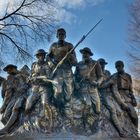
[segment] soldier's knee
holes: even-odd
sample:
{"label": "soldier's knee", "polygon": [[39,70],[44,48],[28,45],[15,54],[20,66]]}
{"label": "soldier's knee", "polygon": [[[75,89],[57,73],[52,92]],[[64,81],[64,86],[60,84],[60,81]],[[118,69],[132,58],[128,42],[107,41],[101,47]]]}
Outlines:
{"label": "soldier's knee", "polygon": [[57,98],[62,92],[62,88],[57,88],[56,90],[55,88],[54,97]]}

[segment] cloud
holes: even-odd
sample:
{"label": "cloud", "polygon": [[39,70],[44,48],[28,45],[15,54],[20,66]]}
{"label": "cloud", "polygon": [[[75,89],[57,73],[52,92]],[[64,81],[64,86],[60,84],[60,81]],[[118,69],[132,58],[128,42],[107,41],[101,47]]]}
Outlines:
{"label": "cloud", "polygon": [[[21,2],[20,0],[1,0],[0,3],[0,16],[6,15],[5,14],[5,12],[12,12],[14,9],[15,8],[16,9],[18,5],[18,3],[22,3]],[[6,10],[7,10],[8,11],[6,11]]]}
{"label": "cloud", "polygon": [[57,20],[61,23],[68,23],[68,24],[76,22],[76,16],[72,13],[63,8],[62,8],[58,10],[57,8],[56,12],[56,16],[55,14]]}
{"label": "cloud", "polygon": [[59,21],[65,22],[70,24],[76,22],[76,18],[77,18],[74,12],[71,11],[73,10],[78,9],[78,10],[86,8],[86,6],[90,5],[92,6],[96,6],[108,0],[54,0],[54,4],[57,5],[56,12],[56,16]]}
{"label": "cloud", "polygon": [[104,0],[87,0],[88,3],[94,5],[92,6],[96,6],[106,1]]}
{"label": "cloud", "polygon": [[8,1],[6,0],[2,0],[0,3],[0,14],[1,12],[0,16],[2,16],[3,15],[5,10],[6,10],[6,8]]}
{"label": "cloud", "polygon": [[55,11],[56,14],[55,15],[57,20],[61,23],[66,23],[70,24],[76,22],[76,17],[75,13],[74,13],[70,10],[74,9],[78,9],[76,8],[80,9],[80,7],[84,7],[85,5],[85,4],[84,0],[54,0],[54,5],[58,5],[54,7],[56,8]]}
{"label": "cloud", "polygon": [[68,8],[74,9],[78,8],[79,10],[79,8],[87,6],[88,4],[92,4],[94,6],[104,2],[106,0],[54,0],[57,4],[59,7]]}
{"label": "cloud", "polygon": [[[72,24],[70,23],[75,23],[77,18],[75,12],[72,11],[75,10],[80,10],[86,8],[86,6],[90,5],[93,6],[97,6],[97,5],[102,3],[108,0],[53,0],[54,4],[54,5],[56,8],[54,9],[55,13],[55,15],[54,15],[59,22],[67,23]],[[1,0],[0,5],[0,16],[2,16],[6,13],[5,12],[8,5],[8,10],[10,13],[11,9],[13,12],[13,9],[11,8],[15,7],[15,3],[17,6],[17,2],[21,2],[21,0]],[[53,6],[52,8],[54,8]]]}
{"label": "cloud", "polygon": [[64,7],[62,8],[66,7],[64,8],[70,8],[74,9],[85,5],[85,1],[83,0],[55,0],[56,2],[59,6],[60,7]]}

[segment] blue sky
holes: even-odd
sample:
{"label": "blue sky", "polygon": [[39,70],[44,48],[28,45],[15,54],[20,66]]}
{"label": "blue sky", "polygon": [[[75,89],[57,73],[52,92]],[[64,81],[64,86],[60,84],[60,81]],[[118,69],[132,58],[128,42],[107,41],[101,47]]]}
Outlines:
{"label": "blue sky", "polygon": [[[59,12],[61,16],[60,17],[60,22],[61,20],[60,27],[61,27],[65,28],[67,32],[67,36],[66,40],[74,44],[75,45],[79,40],[82,36],[84,34],[97,22],[102,18],[103,18],[103,20],[101,24],[96,28],[76,50],[78,60],[81,60],[81,55],[78,50],[84,47],[90,47],[94,54],[93,59],[97,59],[101,57],[105,58],[108,63],[107,68],[108,69],[113,73],[116,71],[114,67],[114,63],[115,61],[120,59],[124,61],[126,66],[126,70],[128,71],[128,69],[129,61],[127,57],[128,45],[129,47],[128,38],[128,26],[129,12],[128,8],[133,0],[78,0],[76,1],[72,0],[73,1],[69,2],[66,0],[60,0],[59,6],[60,6]],[[56,40],[55,35],[53,41],[55,41]]]}

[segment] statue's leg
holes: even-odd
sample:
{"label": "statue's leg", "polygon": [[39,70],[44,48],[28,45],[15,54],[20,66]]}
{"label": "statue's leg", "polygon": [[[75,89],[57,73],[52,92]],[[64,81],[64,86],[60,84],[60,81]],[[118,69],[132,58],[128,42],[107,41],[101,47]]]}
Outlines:
{"label": "statue's leg", "polygon": [[37,100],[39,97],[38,93],[34,92],[30,94],[26,101],[25,110],[26,113],[30,112],[30,111],[35,100]]}
{"label": "statue's leg", "polygon": [[[5,95],[2,106],[0,109],[0,113],[4,113],[7,106],[10,102],[12,98],[12,93],[10,92],[8,92],[8,89],[5,93]],[[10,91],[11,91],[11,90],[10,89]]]}
{"label": "statue's leg", "polygon": [[131,97],[128,96],[129,92],[128,90],[124,91],[126,90],[119,90],[119,92],[121,96],[121,98],[122,98],[124,103],[126,103],[129,109],[128,111],[127,111],[129,116],[131,119],[131,120],[136,127],[138,128],[138,117],[136,112],[135,109],[131,103],[132,100]]}
{"label": "statue's leg", "polygon": [[53,79],[53,80],[58,82],[58,84],[53,85],[54,95],[53,93],[54,102],[55,106],[59,108],[60,106],[61,108],[62,101],[61,97],[63,89],[63,77],[58,77],[58,76]]}
{"label": "statue's leg", "polygon": [[41,98],[43,107],[43,111],[42,116],[43,117],[47,115],[49,122],[49,127],[52,128],[53,127],[53,123],[52,116],[53,118],[52,114],[52,111],[48,101],[49,101],[49,99],[51,95],[49,95],[48,90],[45,88],[43,88],[42,92],[39,94],[41,94]]}
{"label": "statue's leg", "polygon": [[23,98],[23,97],[19,98],[18,98],[14,105],[13,110],[12,108],[12,113],[8,121],[4,127],[4,128],[0,130],[0,134],[4,134],[8,133],[8,131],[15,122],[17,120],[19,112],[19,109],[22,105],[24,99]]}
{"label": "statue's leg", "polygon": [[2,105],[0,109],[0,112],[1,114],[4,113],[9,101],[10,100],[5,97]]}
{"label": "statue's leg", "polygon": [[4,113],[3,112],[2,119],[1,120],[4,125],[6,125],[6,124],[8,121],[12,113],[12,108],[13,108],[15,103],[15,99],[12,99],[7,106]]}
{"label": "statue's leg", "polygon": [[68,103],[69,102],[71,98],[72,93],[73,95],[74,86],[72,72],[70,71],[68,71],[65,75],[64,81],[65,85],[64,89],[65,89],[66,94],[65,99]]}
{"label": "statue's leg", "polygon": [[89,94],[91,94],[91,100],[92,102],[95,106],[95,111],[98,115],[100,113],[101,109],[101,103],[99,95],[98,90],[95,90],[95,92]]}
{"label": "statue's leg", "polygon": [[124,133],[121,126],[119,121],[117,117],[116,108],[114,104],[113,105],[113,101],[114,99],[110,96],[109,95],[106,99],[107,103],[107,108],[109,109],[111,117],[111,119],[114,125],[118,132],[121,137],[124,137]]}

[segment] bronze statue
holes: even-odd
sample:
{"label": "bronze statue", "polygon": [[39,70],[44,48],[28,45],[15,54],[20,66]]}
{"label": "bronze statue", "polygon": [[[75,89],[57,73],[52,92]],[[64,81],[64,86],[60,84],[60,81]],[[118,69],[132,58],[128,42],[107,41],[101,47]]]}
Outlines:
{"label": "bronze statue", "polygon": [[38,117],[42,118],[45,117],[46,113],[45,113],[47,110],[47,113],[50,125],[49,123],[49,127],[51,127],[47,129],[51,129],[52,125],[52,112],[50,107],[50,103],[49,102],[52,95],[50,92],[50,81],[48,78],[51,72],[52,71],[50,66],[49,65],[48,61],[45,61],[45,57],[47,53],[42,49],[39,49],[35,55],[37,59],[37,62],[35,62],[32,64],[31,71],[30,81],[31,81],[32,92],[28,98],[26,103],[26,107],[25,109],[26,113],[30,113],[33,106],[34,102],[39,100],[40,97],[41,99],[41,103],[43,107],[42,111],[38,113],[41,115],[37,117],[40,118]]}
{"label": "bronze statue", "polygon": [[3,104],[0,110],[0,111],[3,115],[2,116],[2,120],[1,120],[4,125],[5,125],[3,129],[0,130],[0,134],[5,134],[12,130],[12,128],[14,124],[20,117],[21,112],[20,109],[24,110],[24,105],[23,105],[27,97],[27,91],[28,89],[25,77],[23,77],[17,69],[17,66],[10,64],[3,69],[8,74],[7,78],[4,82],[2,87],[3,95],[4,99]]}
{"label": "bronze statue", "polygon": [[[72,66],[75,66],[77,64],[77,60],[76,55],[74,50],[65,60],[59,68],[58,68],[53,77],[53,80],[58,82],[58,84],[54,86],[53,85],[54,93],[55,102],[57,102],[57,106],[60,106],[58,105],[65,102],[69,102],[71,98],[72,93],[74,88],[73,89],[74,84],[73,83],[73,79]],[[56,36],[58,39],[58,41],[52,44],[50,48],[49,56],[54,65],[57,66],[57,65],[63,58],[73,47],[74,46],[70,43],[65,41],[66,35],[66,31],[62,28],[61,28],[57,30],[57,34]],[[65,93],[64,97],[63,95],[62,97],[62,93]]]}
{"label": "bronze statue", "polygon": [[99,63],[91,58],[91,57],[93,54],[90,49],[86,47],[86,48],[80,50],[81,54],[82,54],[82,58],[83,60],[77,64],[75,74],[75,84],[78,91],[83,97],[83,99],[85,99],[87,103],[88,104],[92,105],[94,109],[94,110],[98,115],[100,112],[100,99],[98,91],[98,86],[102,83],[103,79],[103,75],[102,70]]}
{"label": "bronze statue", "polygon": [[[78,62],[77,61],[75,50],[77,47],[92,31],[102,20],[102,18],[87,34],[83,36],[79,42],[74,46],[70,43],[65,41],[66,35],[65,29],[61,28],[57,30],[57,36],[58,41],[53,43],[50,48],[49,53],[42,49],[38,50],[35,55],[37,59],[32,65],[30,70],[26,64],[19,70],[17,70],[17,66],[11,64],[6,66],[4,69],[8,74],[7,79],[0,77],[0,83],[2,87],[2,93],[3,103],[0,112],[2,115],[2,122],[5,126],[0,131],[0,135],[10,134],[15,135],[21,134],[29,135],[33,133],[40,136],[44,135],[48,137],[48,133],[57,138],[57,134],[62,138],[64,133],[69,135],[84,135],[87,139],[91,136],[90,138],[130,137],[137,138],[138,136],[137,128],[138,124],[138,118],[134,108],[137,104],[137,103],[132,90],[132,81],[131,76],[124,71],[124,63],[118,60],[115,64],[117,71],[115,74],[111,75],[109,71],[104,68],[108,64],[102,57],[97,61],[92,59],[93,53],[90,48],[86,47],[80,50],[82,57],[82,61]],[[76,66],[75,72],[73,75],[72,66]]]}
{"label": "bronze statue", "polygon": [[[117,91],[115,91],[115,94],[114,91],[115,90],[118,90],[116,89],[115,88],[116,85],[112,85],[108,87],[106,87],[104,88],[99,90],[102,98],[103,103],[107,108],[110,112],[110,116],[113,123],[116,128],[117,129],[120,136],[123,137],[124,135],[123,129],[122,129],[119,121],[117,117],[117,109],[116,104],[114,100],[117,100],[115,99],[116,95],[118,100],[119,97],[118,96],[119,92],[118,94]],[[103,75],[104,78],[103,83],[109,80],[111,75],[111,73],[107,70],[105,70],[105,65],[109,64],[102,58],[101,58],[98,60],[101,66],[103,73],[104,77]],[[100,86],[103,87],[104,83],[103,85]]]}
{"label": "bronze statue", "polygon": [[127,73],[126,73],[124,69],[124,65],[123,61],[119,61],[121,60],[115,62],[115,66],[117,70],[117,73],[113,76],[116,76],[118,85],[118,90],[121,96],[121,97],[123,100],[128,106],[130,110],[129,112],[128,110],[128,115],[129,113],[131,120],[132,118],[132,122],[136,125],[134,126],[138,127],[138,117],[136,112],[134,108],[135,107],[137,106],[137,103],[133,93],[132,84],[132,80],[131,76]]}
{"label": "bronze statue", "polygon": [[124,65],[123,61],[119,61],[121,60],[117,61],[116,60],[115,66],[117,70],[117,73],[113,74],[109,80],[105,83],[102,85],[105,89],[105,87],[109,87],[110,85],[114,85],[118,86],[113,88],[116,88],[113,90],[114,94],[114,95],[118,95],[117,92],[118,94],[119,92],[119,96],[116,96],[117,101],[120,105],[122,109],[127,111],[132,121],[137,128],[138,124],[138,119],[135,109],[133,108],[137,105],[136,100],[133,94],[132,85],[132,81],[131,76],[124,71]]}

